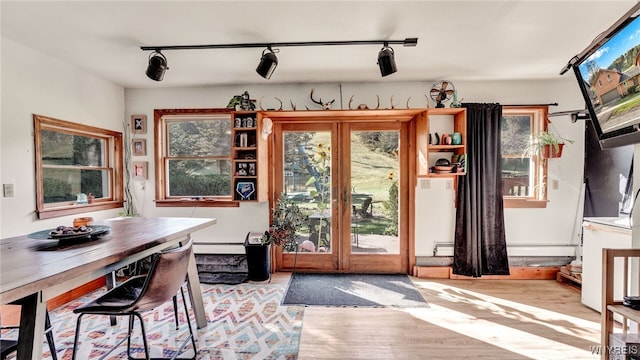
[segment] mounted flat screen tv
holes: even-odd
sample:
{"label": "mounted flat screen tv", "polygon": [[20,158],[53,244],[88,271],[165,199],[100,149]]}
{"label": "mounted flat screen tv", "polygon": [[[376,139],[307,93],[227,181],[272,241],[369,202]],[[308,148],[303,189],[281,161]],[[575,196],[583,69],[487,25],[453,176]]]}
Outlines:
{"label": "mounted flat screen tv", "polygon": [[614,24],[595,39],[590,46],[570,61],[560,74],[566,72],[569,68],[573,68],[586,104],[586,108],[597,132],[600,146],[604,149],[631,144],[640,143],[640,16],[640,3],[638,3]]}

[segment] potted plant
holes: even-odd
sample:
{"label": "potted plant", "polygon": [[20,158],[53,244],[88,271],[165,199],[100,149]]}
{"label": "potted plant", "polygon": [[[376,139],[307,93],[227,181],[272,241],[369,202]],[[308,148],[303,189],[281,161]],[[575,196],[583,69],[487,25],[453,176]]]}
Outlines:
{"label": "potted plant", "polygon": [[276,202],[273,209],[271,225],[262,238],[262,244],[267,245],[273,244],[282,247],[287,251],[291,251],[295,250],[297,246],[296,240],[296,232],[302,227],[307,224],[307,219],[300,209],[292,200],[288,198],[286,194],[282,193]]}
{"label": "potted plant", "polygon": [[284,250],[293,251],[297,250],[296,236],[296,232],[307,223],[306,216],[301,212],[300,208],[287,197],[283,192],[276,202],[272,211],[272,221],[268,230],[262,235],[260,244],[250,244],[245,240],[245,250],[247,258],[248,273],[250,280],[261,281],[269,279],[271,265],[270,263],[271,245],[283,247]]}
{"label": "potted plant", "polygon": [[573,141],[560,136],[554,133],[544,131],[533,136],[525,149],[524,156],[537,156],[544,159],[560,157],[565,143],[573,143]]}

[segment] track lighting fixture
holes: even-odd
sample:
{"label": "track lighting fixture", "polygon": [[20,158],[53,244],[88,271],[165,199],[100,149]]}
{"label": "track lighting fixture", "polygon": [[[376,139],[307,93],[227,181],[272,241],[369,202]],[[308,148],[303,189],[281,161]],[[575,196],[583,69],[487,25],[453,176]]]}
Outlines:
{"label": "track lighting fixture", "polygon": [[149,58],[149,64],[146,73],[149,78],[158,81],[162,80],[167,67],[167,60],[160,50],[192,50],[215,49],[246,48],[266,48],[263,52],[258,66],[255,71],[262,77],[266,79],[270,78],[278,64],[278,60],[272,47],[328,46],[347,45],[368,45],[383,44],[383,48],[378,52],[378,63],[382,77],[395,73],[397,70],[394,57],[394,50],[388,45],[393,44],[400,44],[406,47],[413,47],[417,45],[418,38],[406,38],[403,40],[369,40],[347,41],[327,41],[305,42],[258,43],[213,44],[207,45],[185,45],[163,46],[141,46],[142,51],[154,51]]}
{"label": "track lighting fixture", "polygon": [[397,68],[394,57],[394,50],[385,43],[383,47],[378,54],[378,63],[380,70],[382,78],[383,77],[390,75],[397,72]]}
{"label": "track lighting fixture", "polygon": [[267,47],[262,53],[261,59],[256,71],[260,76],[268,80],[271,76],[279,63],[274,51],[270,48],[272,47]]}
{"label": "track lighting fixture", "polygon": [[164,76],[165,71],[168,69],[166,57],[159,51],[161,50],[157,50],[150,54],[148,62],[148,66],[146,71],[146,75],[151,79],[157,81],[162,81]]}

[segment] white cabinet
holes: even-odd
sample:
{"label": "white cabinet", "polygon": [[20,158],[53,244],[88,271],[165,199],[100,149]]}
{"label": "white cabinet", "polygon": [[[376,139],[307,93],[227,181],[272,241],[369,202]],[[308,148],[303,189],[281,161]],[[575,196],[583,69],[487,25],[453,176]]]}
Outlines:
{"label": "white cabinet", "polygon": [[[600,312],[602,299],[602,278],[603,274],[602,261],[602,248],[609,248],[619,249],[624,248],[631,248],[632,240],[632,232],[626,217],[620,218],[584,218],[583,230],[582,303]],[[620,270],[615,273],[620,274]]]}

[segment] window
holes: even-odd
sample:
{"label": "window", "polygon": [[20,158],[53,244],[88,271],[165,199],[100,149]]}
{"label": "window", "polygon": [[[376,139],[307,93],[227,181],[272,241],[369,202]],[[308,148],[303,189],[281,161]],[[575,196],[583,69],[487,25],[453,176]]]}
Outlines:
{"label": "window", "polygon": [[[156,146],[156,206],[236,206],[232,199],[233,192],[232,149],[231,135],[232,121],[231,113],[222,109],[166,109],[155,110]],[[198,201],[197,205],[193,201]]]}
{"label": "window", "polygon": [[36,171],[36,211],[40,219],[50,218],[99,210],[122,207],[123,201],[122,181],[123,175],[122,133],[88,126],[38,115],[34,115],[34,136]]}
{"label": "window", "polygon": [[532,136],[538,132],[546,130],[547,107],[512,107],[504,106],[503,111],[503,119],[501,139],[502,155],[502,165],[503,195],[505,207],[546,207],[546,162],[535,156],[524,156],[525,150]]}

